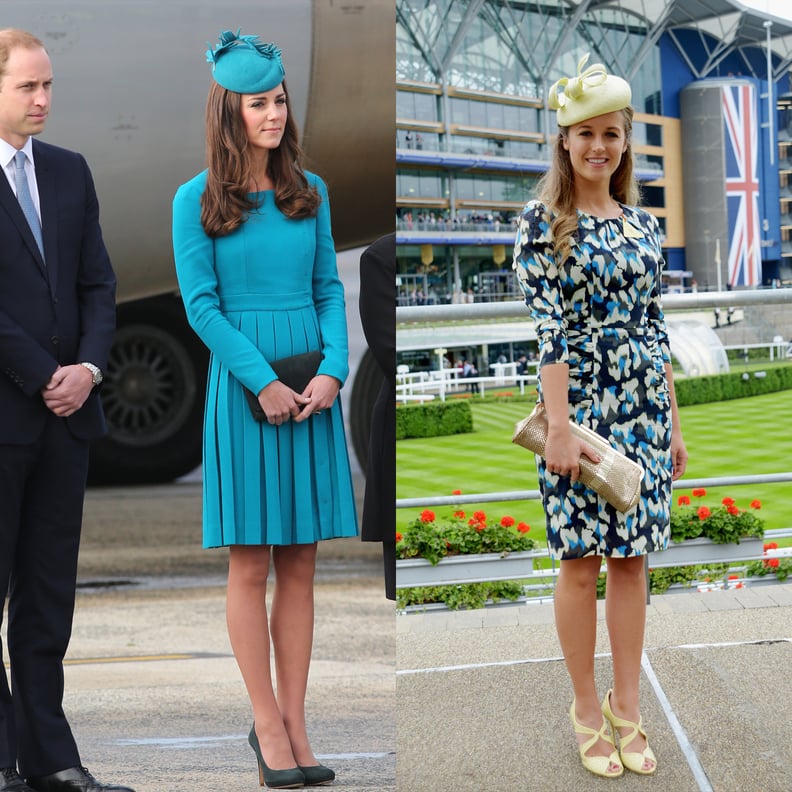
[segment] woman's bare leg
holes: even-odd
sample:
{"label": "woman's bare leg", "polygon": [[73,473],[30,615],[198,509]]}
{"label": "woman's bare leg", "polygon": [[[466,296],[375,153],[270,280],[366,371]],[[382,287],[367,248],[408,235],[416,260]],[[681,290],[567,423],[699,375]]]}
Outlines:
{"label": "woman's bare leg", "polygon": [[[556,627],[575,695],[575,712],[578,723],[598,730],[602,724],[603,718],[594,678],[594,656],[596,641],[597,618],[596,609],[596,586],[602,560],[601,556],[588,556],[583,558],[560,561],[560,573],[555,587],[554,602]],[[588,756],[609,756],[613,750],[612,746],[601,739],[586,752]],[[579,745],[590,737],[577,735]],[[615,766],[610,769],[616,771],[619,766]]]}
{"label": "woman's bare leg", "polygon": [[[606,617],[613,661],[614,682],[611,697],[611,707],[614,715],[637,723],[640,717],[639,686],[646,616],[646,581],[644,556],[608,559],[606,598]],[[629,751],[642,752],[646,745],[646,740],[638,734],[633,741],[622,747]],[[652,768],[653,763],[646,761],[643,767],[648,770]]]}
{"label": "woman's bare leg", "polygon": [[317,764],[307,736],[304,705],[311,657],[314,626],[314,578],[317,544],[308,544],[273,547],[273,559],[276,576],[271,615],[271,631],[274,648],[277,679],[277,699],[294,756],[299,766],[311,766]]}
{"label": "woman's bare leg", "polygon": [[296,764],[289,739],[274,691],[270,663],[270,642],[266,604],[266,597],[270,555],[269,547],[236,545],[230,548],[226,615],[230,642],[244,681],[253,709],[256,731],[264,760],[271,769],[293,768]]}

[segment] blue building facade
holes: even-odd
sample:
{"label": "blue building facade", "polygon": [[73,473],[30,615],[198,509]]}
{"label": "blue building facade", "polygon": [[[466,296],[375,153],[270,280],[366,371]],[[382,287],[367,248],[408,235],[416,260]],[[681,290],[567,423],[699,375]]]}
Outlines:
{"label": "blue building facade", "polygon": [[[702,288],[761,285],[792,278],[792,218],[792,128],[786,102],[792,54],[783,50],[792,26],[736,7],[727,0],[712,0],[698,17],[685,2],[657,3],[523,2],[508,0],[397,0],[396,125],[397,268],[400,304],[512,299],[519,295],[510,270],[515,218],[549,165],[556,121],[545,100],[549,86],[562,76],[573,74],[583,53],[631,82],[636,117],[633,145],[644,205],[658,217],[663,234],[671,288],[696,282]],[[757,154],[755,176],[756,211],[751,218],[759,263],[754,278],[734,278],[727,266],[738,220],[735,200],[724,200],[724,183],[705,191],[684,159],[684,149],[701,144],[701,129],[685,119],[683,91],[692,85],[750,85],[751,105],[742,108],[754,125]],[[689,208],[702,202],[712,206],[719,190],[725,215],[703,230]],[[713,130],[709,148],[727,161],[728,130],[721,114],[707,121]],[[769,83],[766,34],[770,33]]]}

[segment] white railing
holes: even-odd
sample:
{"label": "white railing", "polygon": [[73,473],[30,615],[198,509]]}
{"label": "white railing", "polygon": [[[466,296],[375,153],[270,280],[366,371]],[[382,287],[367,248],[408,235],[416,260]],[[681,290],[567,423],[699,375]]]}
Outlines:
{"label": "white railing", "polygon": [[[434,323],[449,321],[512,318],[528,318],[528,309],[521,299],[501,302],[454,304],[396,307],[396,325],[415,322]],[[667,294],[663,296],[663,308],[665,312],[734,306],[792,304],[792,287],[791,288],[769,289],[705,292],[678,294]]]}
{"label": "white railing", "polygon": [[[397,398],[403,405],[409,401],[428,401],[435,397],[444,400],[447,392],[459,392],[457,381],[476,386],[475,391],[483,397],[488,386],[500,387],[511,384],[519,387],[522,395],[526,384],[533,384],[536,380],[532,373],[513,376],[497,370],[494,376],[462,379],[456,369],[427,371],[411,372],[406,376],[397,375]],[[435,325],[455,321],[517,318],[528,319],[527,308],[522,300],[509,300],[502,302],[495,302],[397,307],[397,350],[399,346],[399,326],[419,323]],[[792,304],[792,289],[773,289],[664,295],[663,304],[665,312],[685,311],[723,306],[777,304]],[[792,343],[775,338],[759,344],[735,344],[725,348],[746,351],[750,348],[765,348],[769,350],[770,360],[792,358]],[[528,365],[536,366],[535,362]]]}
{"label": "white railing", "polygon": [[[484,397],[489,386],[496,388],[507,388],[511,386],[518,388],[521,395],[525,395],[525,386],[538,383],[536,375],[521,374],[512,376],[505,375],[465,377],[458,377],[454,375],[445,376],[446,372],[433,371],[429,372],[412,372],[406,376],[397,374],[396,397],[398,402],[405,403],[409,401],[429,401],[437,397],[444,402],[447,395],[469,392],[477,393],[479,397]],[[427,375],[415,377],[414,374]]]}
{"label": "white railing", "polygon": [[770,362],[774,361],[776,357],[780,360],[792,358],[792,342],[780,341],[773,340],[768,342],[726,345],[723,347],[728,351],[741,351],[744,357],[747,355],[749,349],[767,349]]}

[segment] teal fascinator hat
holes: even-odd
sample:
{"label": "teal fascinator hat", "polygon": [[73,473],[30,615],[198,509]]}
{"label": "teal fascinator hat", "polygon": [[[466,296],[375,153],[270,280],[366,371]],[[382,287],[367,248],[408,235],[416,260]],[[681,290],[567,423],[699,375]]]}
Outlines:
{"label": "teal fascinator hat", "polygon": [[629,84],[623,79],[614,75],[609,75],[602,64],[593,64],[585,69],[590,54],[586,53],[578,62],[578,76],[569,78],[563,78],[555,83],[550,89],[548,103],[550,108],[557,111],[557,119],[559,126],[567,127],[591,118],[626,108],[631,104],[631,90]]}
{"label": "teal fascinator hat", "polygon": [[212,64],[212,75],[215,81],[224,88],[237,93],[246,94],[262,93],[273,89],[283,81],[285,74],[281,59],[281,53],[278,47],[271,43],[261,43],[256,35],[240,35],[241,29],[235,34],[229,30],[220,33],[218,47],[206,51],[207,62]]}

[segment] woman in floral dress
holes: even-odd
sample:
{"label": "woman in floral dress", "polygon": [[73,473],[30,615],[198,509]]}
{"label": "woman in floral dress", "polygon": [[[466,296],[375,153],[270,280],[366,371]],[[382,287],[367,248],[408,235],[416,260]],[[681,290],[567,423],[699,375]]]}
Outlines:
{"label": "woman in floral dress", "polygon": [[[584,767],[600,776],[617,777],[625,767],[640,774],[653,774],[657,765],[640,721],[639,684],[646,604],[645,554],[667,547],[672,480],[684,474],[687,457],[678,419],[666,329],[660,304],[662,259],[657,219],[638,208],[631,149],[632,110],[629,85],[597,64],[584,71],[587,55],[580,61],[578,77],[560,80],[551,90],[550,104],[557,112],[559,127],[552,166],[541,183],[541,201],[530,201],[521,216],[513,263],[536,326],[540,346],[539,395],[545,406],[549,424],[545,459],[538,458],[539,480],[546,514],[548,542],[552,555],[561,561],[555,596],[556,626],[575,694],[570,711]],[[639,504],[627,513],[620,513],[578,480],[580,454],[599,461],[593,449],[570,433],[568,418],[591,428],[645,469]],[[596,635],[596,585],[603,555],[607,560],[606,618],[613,659],[613,685],[600,705],[593,672]],[[620,740],[618,753],[610,728]]]}

